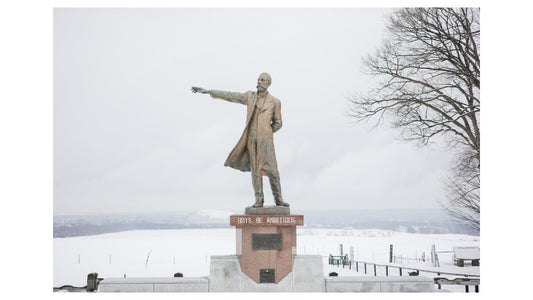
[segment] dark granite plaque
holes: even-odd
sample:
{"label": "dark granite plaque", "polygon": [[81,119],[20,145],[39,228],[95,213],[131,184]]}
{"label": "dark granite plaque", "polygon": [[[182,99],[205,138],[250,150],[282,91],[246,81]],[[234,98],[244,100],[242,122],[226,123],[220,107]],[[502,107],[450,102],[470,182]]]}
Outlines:
{"label": "dark granite plaque", "polygon": [[283,247],[282,242],[282,234],[263,234],[253,233],[252,236],[252,250],[282,250]]}
{"label": "dark granite plaque", "polygon": [[260,269],[260,283],[275,283],[275,269]]}

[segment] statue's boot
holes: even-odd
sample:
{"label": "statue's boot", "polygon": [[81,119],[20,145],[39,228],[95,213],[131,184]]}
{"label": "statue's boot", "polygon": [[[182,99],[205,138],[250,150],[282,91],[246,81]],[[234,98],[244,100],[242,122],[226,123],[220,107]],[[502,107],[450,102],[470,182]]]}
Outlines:
{"label": "statue's boot", "polygon": [[257,197],[256,196],[256,200],[253,206],[251,207],[263,207],[264,202],[264,198],[260,197],[261,198]]}
{"label": "statue's boot", "polygon": [[285,202],[281,199],[282,200],[277,200],[276,203],[277,206],[289,207],[290,206],[289,203]]}

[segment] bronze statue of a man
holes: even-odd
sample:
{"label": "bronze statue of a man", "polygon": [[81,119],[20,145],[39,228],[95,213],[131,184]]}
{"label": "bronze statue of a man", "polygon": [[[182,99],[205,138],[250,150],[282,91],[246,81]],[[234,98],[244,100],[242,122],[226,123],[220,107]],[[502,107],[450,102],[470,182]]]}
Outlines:
{"label": "bronze statue of a man", "polygon": [[268,176],[270,181],[271,187],[275,202],[277,206],[290,206],[282,199],[280,180],[275,154],[273,138],[273,133],[282,128],[281,109],[281,105],[280,100],[269,94],[267,90],[271,83],[271,78],[269,74],[265,73],[261,73],[257,82],[257,92],[249,91],[245,93],[240,93],[216,90],[208,90],[198,87],[192,87],[192,92],[208,94],[212,97],[246,105],[247,109],[246,125],[242,135],[239,141],[226,160],[225,165],[242,171],[251,171],[252,177],[252,181],[255,194],[255,202],[253,207],[262,207],[264,202],[263,187],[262,176]]}

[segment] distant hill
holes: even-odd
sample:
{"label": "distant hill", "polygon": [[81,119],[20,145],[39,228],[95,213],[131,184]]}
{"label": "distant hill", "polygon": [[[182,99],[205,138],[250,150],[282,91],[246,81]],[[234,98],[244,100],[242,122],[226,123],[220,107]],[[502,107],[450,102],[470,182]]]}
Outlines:
{"label": "distant hill", "polygon": [[[94,215],[66,215],[54,216],[53,237],[66,237],[90,235],[131,230],[198,228],[222,228],[229,227],[229,215],[234,214],[242,214],[242,212],[234,212],[218,210],[203,210],[195,212],[167,213],[155,214],[116,214]],[[299,211],[295,211],[291,213],[304,215],[305,226],[309,227],[326,228],[383,229],[414,233],[437,234],[453,233],[477,235],[480,233],[455,223],[441,210],[433,210],[371,210]]]}
{"label": "distant hill", "polygon": [[444,211],[437,209],[413,210],[394,210],[361,210],[341,211],[341,210],[322,212],[323,211],[305,211],[305,223],[312,227],[324,227],[339,228],[348,227],[356,229],[369,229],[371,228],[410,232],[410,233],[441,234],[451,233],[475,235],[479,235],[479,231],[475,231],[464,225],[458,224],[451,219]]}
{"label": "distant hill", "polygon": [[[156,214],[112,214],[90,215],[68,215],[54,216],[53,233],[53,237],[64,237],[81,236],[132,230],[176,229],[189,228],[218,228],[229,227],[229,218],[230,212],[206,210],[191,213],[191,212]],[[227,214],[227,220],[223,217]]]}

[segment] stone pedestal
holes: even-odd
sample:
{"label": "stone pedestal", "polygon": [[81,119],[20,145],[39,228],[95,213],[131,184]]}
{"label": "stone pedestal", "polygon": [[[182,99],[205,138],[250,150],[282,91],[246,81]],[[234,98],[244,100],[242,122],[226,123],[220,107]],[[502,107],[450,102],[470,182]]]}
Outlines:
{"label": "stone pedestal", "polygon": [[296,226],[303,226],[303,215],[290,215],[289,208],[283,207],[267,207],[263,208],[247,208],[246,212],[251,214],[230,216],[230,225],[236,227],[236,252],[242,272],[244,273],[257,283],[278,283],[287,275],[292,272],[297,247],[296,232]]}
{"label": "stone pedestal", "polygon": [[245,215],[289,215],[290,213],[290,208],[288,207],[273,206],[255,207],[251,207],[251,206],[245,208]]}

